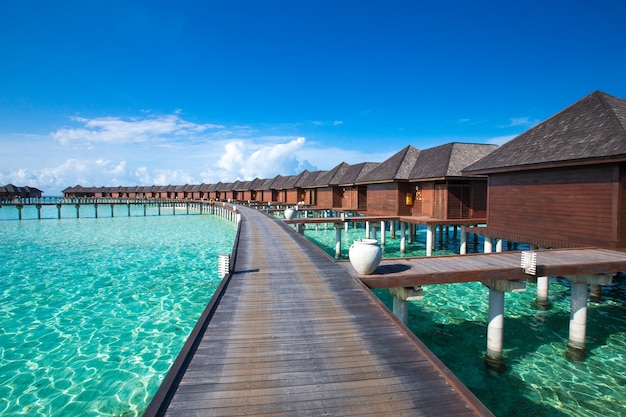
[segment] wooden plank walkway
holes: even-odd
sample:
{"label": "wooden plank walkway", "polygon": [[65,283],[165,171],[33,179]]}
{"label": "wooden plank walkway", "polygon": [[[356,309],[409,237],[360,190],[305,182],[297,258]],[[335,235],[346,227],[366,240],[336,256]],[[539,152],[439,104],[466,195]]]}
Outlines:
{"label": "wooden plank walkway", "polygon": [[213,311],[208,316],[199,340],[190,351],[175,376],[171,388],[163,386],[144,415],[191,416],[375,416],[455,416],[492,415],[456,377],[358,281],[325,254],[282,222],[257,211],[240,207],[243,218],[235,270]]}
{"label": "wooden plank walkway", "polygon": [[[352,276],[357,277],[370,288],[388,288],[477,281],[528,279],[530,276],[523,273],[520,266],[521,252],[502,252],[497,253],[398,259],[384,259],[372,275],[359,275],[347,261],[341,263]],[[536,276],[563,276],[599,274],[626,271],[626,253],[612,250],[593,248],[537,250]]]}

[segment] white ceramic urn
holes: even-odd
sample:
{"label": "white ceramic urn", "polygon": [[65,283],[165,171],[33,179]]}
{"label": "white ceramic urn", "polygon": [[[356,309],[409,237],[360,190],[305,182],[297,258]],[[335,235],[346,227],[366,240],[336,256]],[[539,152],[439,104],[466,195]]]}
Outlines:
{"label": "white ceramic urn", "polygon": [[349,258],[352,265],[357,272],[362,275],[367,275],[372,273],[376,269],[380,262],[382,257],[382,249],[376,239],[358,239],[360,240],[355,240],[349,249]]}
{"label": "white ceramic urn", "polygon": [[284,210],[284,213],[285,219],[290,220],[294,219],[296,215],[296,211],[295,210],[291,208],[288,208]]}

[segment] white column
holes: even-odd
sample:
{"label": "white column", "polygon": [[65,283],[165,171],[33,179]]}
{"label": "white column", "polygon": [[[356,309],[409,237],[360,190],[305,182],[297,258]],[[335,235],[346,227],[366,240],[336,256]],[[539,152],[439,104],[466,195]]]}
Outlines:
{"label": "white column", "polygon": [[487,347],[486,360],[488,365],[497,368],[503,364],[502,352],[503,346],[504,303],[504,292],[490,288],[489,291],[489,307],[488,318],[487,341]]}
{"label": "white column", "polygon": [[467,230],[466,226],[461,226],[460,231],[460,254],[467,254]]}
{"label": "white column", "polygon": [[385,246],[386,242],[386,234],[385,221],[381,221],[380,223],[381,237],[381,245],[384,246]]}
{"label": "white column", "polygon": [[537,277],[537,294],[535,302],[535,305],[539,307],[548,307],[550,303],[549,302],[549,278],[546,276]]}
{"label": "white column", "polygon": [[433,226],[429,224],[427,225],[426,226],[426,256],[432,256],[433,240]]}
{"label": "white column", "polygon": [[395,296],[391,298],[393,298],[393,313],[402,323],[407,324],[408,322],[408,302],[399,298]]}
{"label": "white column", "polygon": [[334,223],[336,235],[335,250],[335,257],[339,259],[341,256],[341,233],[342,229],[341,224]]}
{"label": "white column", "polygon": [[365,236],[368,240],[370,237],[370,223],[371,222],[367,221],[365,223]]}
{"label": "white column", "polygon": [[422,291],[421,287],[391,287],[389,291],[393,299],[393,312],[396,317],[406,325],[408,322],[408,301],[415,300],[422,300]]}
{"label": "white column", "polygon": [[581,358],[584,358],[586,332],[587,310],[587,283],[579,283],[571,282],[571,304],[568,345],[569,355],[570,358],[575,359],[571,353],[574,353],[580,354]]}
{"label": "white column", "polygon": [[492,238],[487,236],[484,236],[484,253],[491,253],[492,251]]}
{"label": "white column", "polygon": [[406,223],[404,222],[400,222],[401,237],[400,246],[400,252],[405,254],[406,250]]}
{"label": "white column", "polygon": [[503,248],[503,239],[497,239],[496,242],[496,252],[502,252]]}
{"label": "white column", "polygon": [[569,331],[567,358],[571,360],[584,360],[585,356],[585,347],[588,293],[587,288],[588,285],[607,285],[612,283],[612,275],[604,274],[590,275],[565,276],[571,283],[571,305]]}

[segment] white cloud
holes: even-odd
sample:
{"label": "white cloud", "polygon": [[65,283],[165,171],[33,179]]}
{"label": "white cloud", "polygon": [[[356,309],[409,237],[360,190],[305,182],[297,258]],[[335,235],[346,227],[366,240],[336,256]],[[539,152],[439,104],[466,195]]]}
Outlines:
{"label": "white cloud", "polygon": [[535,125],[540,121],[536,120],[531,120],[530,118],[526,117],[515,117],[509,119],[509,123],[501,126],[499,126],[503,128],[516,127],[531,127]]}
{"label": "white cloud", "polygon": [[203,182],[211,183],[221,181],[229,182],[237,180],[250,180],[256,178],[271,178],[279,174],[284,175],[293,175],[301,172],[302,167],[316,169],[306,161],[299,159],[298,152],[304,147],[306,140],[302,136],[285,143],[275,143],[235,140],[229,142],[225,145],[223,153],[216,164],[217,170],[209,167],[201,174]]}
{"label": "white cloud", "polygon": [[488,139],[487,140],[483,142],[489,144],[501,145],[509,141],[519,135],[506,135],[504,136],[493,137]]}
{"label": "white cloud", "polygon": [[178,114],[141,119],[124,119],[117,117],[108,117],[91,119],[80,117],[71,118],[83,127],[59,129],[50,135],[62,144],[79,143],[138,143],[170,137],[194,135],[204,132],[210,129],[224,129],[222,125],[206,124],[198,124],[181,119]]}

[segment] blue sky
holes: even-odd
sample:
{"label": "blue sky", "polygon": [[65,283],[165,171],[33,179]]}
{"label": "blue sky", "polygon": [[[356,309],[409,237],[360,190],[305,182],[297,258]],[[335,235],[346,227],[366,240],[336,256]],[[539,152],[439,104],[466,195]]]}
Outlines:
{"label": "blue sky", "polygon": [[304,170],[330,169],[340,163],[380,162],[408,144],[423,149],[449,142],[503,143],[597,89],[626,99],[625,61],[626,3],[622,0],[576,1],[325,1],[222,0],[202,1],[111,0],[71,1],[6,0],[0,3],[0,184],[33,185],[51,196],[72,185],[97,186],[204,183],[294,174]]}

